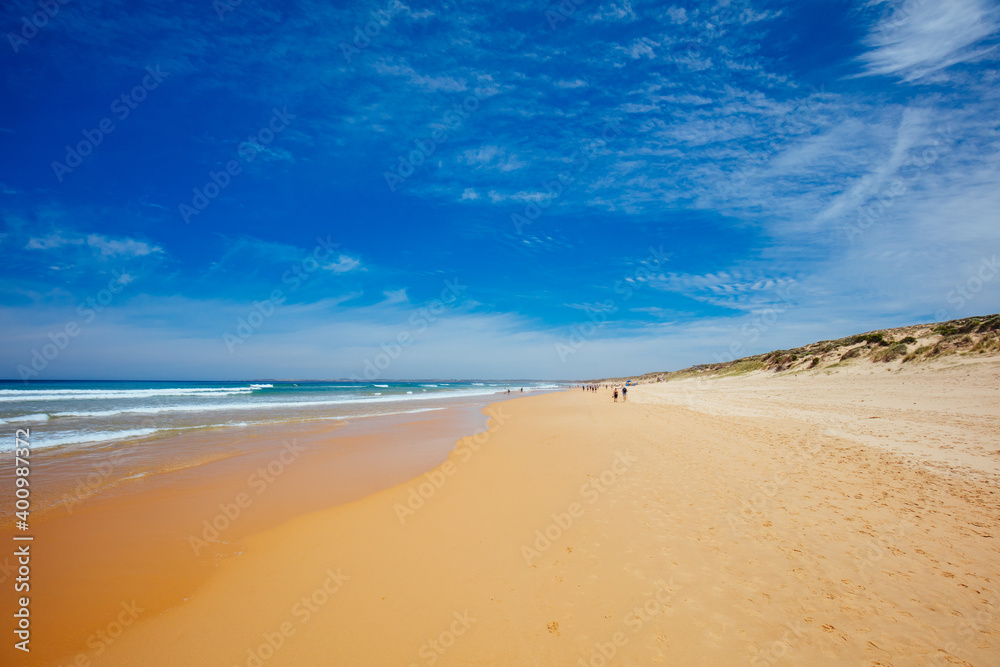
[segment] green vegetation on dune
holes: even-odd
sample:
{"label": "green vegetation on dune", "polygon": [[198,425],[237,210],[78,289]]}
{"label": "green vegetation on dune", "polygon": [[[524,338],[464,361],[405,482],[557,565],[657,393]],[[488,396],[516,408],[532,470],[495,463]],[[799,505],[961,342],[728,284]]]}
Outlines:
{"label": "green vegetation on dune", "polygon": [[888,362],[903,357],[907,354],[907,346],[902,343],[897,343],[872,355],[872,361]]}
{"label": "green vegetation on dune", "polygon": [[885,340],[884,335],[880,332],[876,332],[874,333],[864,334],[852,337],[848,339],[848,344],[854,344],[865,343],[886,346],[890,344],[890,342]]}
{"label": "green vegetation on dune", "polygon": [[745,359],[734,362],[727,368],[720,370],[720,375],[739,375],[767,368],[767,364],[763,361],[752,359]]}

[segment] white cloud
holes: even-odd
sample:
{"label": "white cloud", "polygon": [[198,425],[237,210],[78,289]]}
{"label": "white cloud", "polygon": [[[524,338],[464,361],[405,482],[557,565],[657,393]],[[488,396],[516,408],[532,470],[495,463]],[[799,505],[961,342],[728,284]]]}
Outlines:
{"label": "white cloud", "polygon": [[131,239],[113,239],[104,235],[92,234],[85,236],[67,234],[57,231],[43,237],[31,237],[26,245],[26,249],[49,250],[69,246],[88,246],[98,251],[101,256],[108,257],[120,256],[125,257],[140,257],[163,252],[159,246],[153,246],[145,242]]}
{"label": "white cloud", "polygon": [[612,3],[600,6],[593,15],[591,20],[592,22],[607,21],[615,22],[620,21],[634,21],[637,17],[632,7],[631,2],[624,0],[620,3]]}
{"label": "white cloud", "polygon": [[385,299],[380,303],[383,305],[388,305],[408,302],[407,290],[405,287],[397,290],[388,290],[383,292]]}
{"label": "white cloud", "polygon": [[671,7],[666,10],[666,11],[672,23],[677,24],[683,24],[687,22],[688,18],[685,8]]}
{"label": "white cloud", "polygon": [[346,273],[354,270],[360,267],[361,263],[359,259],[348,256],[349,255],[340,254],[336,262],[330,263],[322,267],[324,270],[328,270],[338,274]]}
{"label": "white cloud", "polygon": [[515,155],[508,154],[505,148],[494,145],[485,145],[478,148],[464,151],[459,159],[466,164],[482,168],[496,169],[502,172],[514,171],[522,168],[528,164],[521,160]]}
{"label": "white cloud", "polygon": [[654,104],[626,103],[621,106],[622,111],[629,113],[646,113],[654,111],[659,107]]}
{"label": "white cloud", "polygon": [[998,9],[983,0],[950,0],[942,1],[919,0],[900,4],[898,8],[877,25],[866,41],[872,49],[861,57],[867,65],[867,73],[898,76],[910,83],[932,73],[962,62],[976,60],[996,48],[974,48],[978,42],[997,30]]}
{"label": "white cloud", "polygon": [[663,320],[674,318],[690,317],[693,313],[655,306],[648,307],[643,307],[629,308],[630,312],[638,312]]}
{"label": "white cloud", "polygon": [[494,190],[490,190],[488,195],[492,203],[498,203],[507,201],[530,202],[536,202],[551,198],[555,196],[546,193],[538,192],[521,191],[509,193],[502,193]]}
{"label": "white cloud", "polygon": [[163,252],[158,246],[151,246],[147,243],[130,239],[121,240],[111,239],[102,235],[91,234],[87,236],[86,241],[88,245],[99,250],[102,256],[129,256],[136,257],[149,255],[154,253]]}
{"label": "white cloud", "polygon": [[421,74],[407,64],[395,65],[382,60],[375,63],[374,68],[379,74],[406,78],[415,86],[434,92],[461,92],[467,90],[468,86],[464,81],[452,76],[430,76]]}
{"label": "white cloud", "polygon": [[85,241],[79,237],[66,237],[60,232],[56,232],[43,237],[31,237],[26,246],[27,249],[47,250],[62,247],[68,245],[82,245]]}
{"label": "white cloud", "polygon": [[740,22],[747,24],[770,20],[777,18],[783,15],[783,11],[768,11],[756,12],[751,8],[747,8],[740,14],[739,18]]}
{"label": "white cloud", "polygon": [[655,46],[659,46],[659,44],[647,38],[642,38],[633,42],[629,48],[629,53],[632,59],[638,59],[644,56],[649,59],[654,59],[656,54],[653,48]]}
{"label": "white cloud", "polygon": [[776,278],[762,277],[745,270],[734,270],[700,275],[670,273],[652,277],[648,283],[655,289],[682,294],[698,301],[739,311],[757,312],[783,304],[791,304],[792,294],[797,288],[797,282],[794,278],[780,277]]}
{"label": "white cloud", "polygon": [[672,55],[669,59],[673,63],[684,66],[688,70],[696,72],[706,70],[712,68],[713,62],[711,58],[704,58],[693,52]]}

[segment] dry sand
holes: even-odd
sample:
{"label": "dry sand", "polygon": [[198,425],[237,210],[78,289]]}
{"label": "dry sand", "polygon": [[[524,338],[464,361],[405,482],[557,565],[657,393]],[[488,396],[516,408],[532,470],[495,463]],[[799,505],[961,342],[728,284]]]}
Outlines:
{"label": "dry sand", "polygon": [[[866,373],[866,369],[788,377],[752,376],[712,381],[699,388],[677,384],[636,386],[627,403],[612,403],[608,392],[569,391],[495,405],[490,435],[463,439],[444,465],[416,479],[342,506],[302,516],[247,539],[245,553],[229,559],[185,603],[157,615],[142,615],[99,655],[80,647],[93,665],[268,665],[729,665],[748,664],[855,665],[1000,664],[1000,650],[997,453],[999,365],[988,362]],[[95,632],[114,619],[92,618]]]}
{"label": "dry sand", "polygon": [[1000,381],[1000,357],[968,358],[953,356],[938,361],[914,364],[861,362],[836,369],[785,373],[758,372],[741,376],[706,379],[693,378],[667,383],[653,393],[639,392],[637,399],[686,406],[705,413],[730,416],[781,417],[821,426],[823,435],[847,439],[924,461],[941,469],[958,469],[970,474],[985,472],[1000,475]]}

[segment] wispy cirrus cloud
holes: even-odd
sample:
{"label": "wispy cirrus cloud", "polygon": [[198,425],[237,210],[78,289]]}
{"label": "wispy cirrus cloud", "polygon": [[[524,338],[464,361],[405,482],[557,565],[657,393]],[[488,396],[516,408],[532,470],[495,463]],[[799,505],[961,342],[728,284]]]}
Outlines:
{"label": "wispy cirrus cloud", "polygon": [[782,303],[791,304],[791,294],[798,286],[797,280],[789,277],[762,277],[746,271],[733,270],[709,274],[697,275],[670,273],[657,275],[648,279],[649,285],[655,289],[681,294],[694,300],[737,311],[756,312]]}
{"label": "wispy cirrus cloud", "polygon": [[31,250],[50,250],[76,246],[84,247],[92,249],[99,255],[105,257],[142,257],[164,252],[161,247],[146,242],[127,238],[123,239],[113,238],[99,234],[88,234],[84,235],[63,231],[56,231],[44,236],[29,238],[25,248]]}
{"label": "wispy cirrus cloud", "polygon": [[361,268],[361,260],[344,254],[340,254],[336,261],[322,266],[322,270],[327,270],[337,274],[347,273]]}
{"label": "wispy cirrus cloud", "polygon": [[[871,49],[861,56],[868,75],[893,75],[912,83],[939,71],[963,62],[973,62],[996,51],[997,44],[983,41],[997,31],[1000,8],[987,0],[950,0],[946,2],[933,2],[929,0],[914,0],[889,9],[886,16],[875,26],[865,42]],[[875,5],[887,4],[886,0],[876,0]]]}

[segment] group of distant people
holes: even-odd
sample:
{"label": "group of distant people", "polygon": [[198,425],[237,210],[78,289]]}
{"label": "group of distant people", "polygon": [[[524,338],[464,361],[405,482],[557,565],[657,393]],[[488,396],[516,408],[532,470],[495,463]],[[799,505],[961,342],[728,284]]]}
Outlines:
{"label": "group of distant people", "polygon": [[620,393],[623,401],[627,400],[627,385],[620,388],[617,386],[605,384],[597,384],[593,385],[581,385],[581,390],[586,391],[597,391],[601,388],[605,388],[612,387],[612,394],[614,402],[617,402]]}

